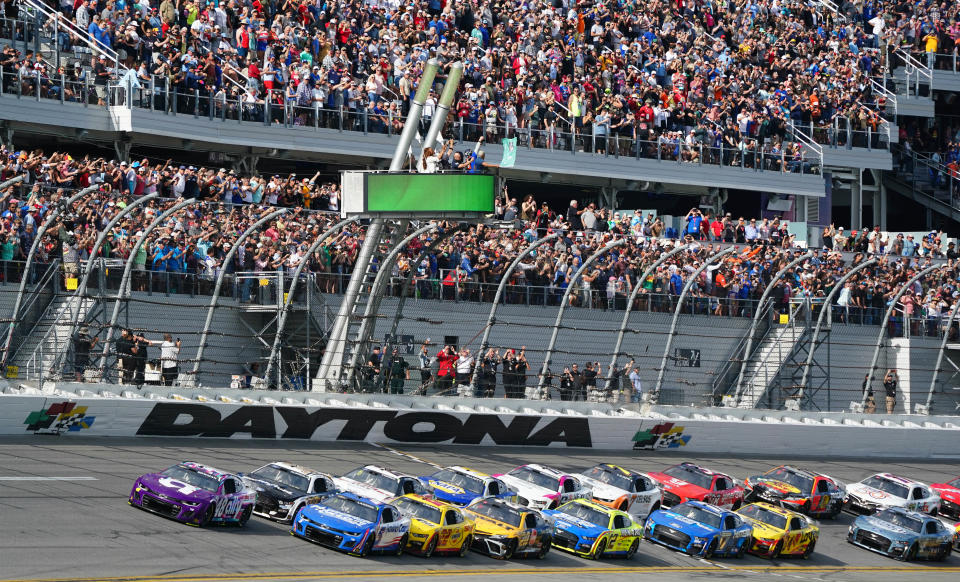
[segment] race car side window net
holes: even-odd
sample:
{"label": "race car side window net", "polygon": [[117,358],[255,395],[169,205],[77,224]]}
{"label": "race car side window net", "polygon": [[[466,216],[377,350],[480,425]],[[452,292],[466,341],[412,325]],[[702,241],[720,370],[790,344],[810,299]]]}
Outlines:
{"label": "race car side window net", "polygon": [[313,489],[312,493],[322,493],[327,491],[327,485],[325,479],[319,477],[314,483]]}
{"label": "race car side window net", "polygon": [[232,479],[226,479],[223,484],[223,489],[225,494],[231,494],[236,493],[237,488],[236,487],[236,482]]}
{"label": "race car side window net", "polygon": [[500,487],[498,482],[492,481],[489,485],[488,490],[490,495],[499,495],[501,492]]}
{"label": "race car side window net", "polygon": [[573,479],[567,478],[563,484],[563,488],[564,492],[576,492],[576,483]]}
{"label": "race car side window net", "polygon": [[724,529],[731,530],[736,528],[736,520],[732,516],[728,516],[724,518]]}
{"label": "race car side window net", "polygon": [[536,520],[533,514],[526,514],[524,518],[524,527],[527,528],[532,529],[536,527]]}
{"label": "race car side window net", "polygon": [[917,487],[913,489],[912,496],[913,499],[921,499],[924,497],[922,489],[918,487]]}
{"label": "race car side window net", "polygon": [[821,479],[817,484],[817,492],[826,492],[830,489],[826,480]]}
{"label": "race car side window net", "polygon": [[394,518],[393,511],[389,508],[385,508],[383,511],[383,523],[390,523],[396,520]]}
{"label": "race car side window net", "polygon": [[404,494],[409,494],[416,493],[416,488],[411,480],[405,480],[402,485],[402,489]]}
{"label": "race car side window net", "polygon": [[938,533],[937,523],[932,521],[928,521],[926,525],[926,533],[930,534],[934,534]]}
{"label": "race car side window net", "polygon": [[614,528],[619,529],[628,527],[627,521],[624,516],[620,515],[616,515],[614,518]]}
{"label": "race car side window net", "polygon": [[444,517],[444,525],[454,525],[460,523],[459,514],[455,511],[450,511],[445,512]]}
{"label": "race car side window net", "polygon": [[795,517],[791,519],[790,524],[790,529],[793,530],[798,530],[802,529],[802,525],[799,518]]}

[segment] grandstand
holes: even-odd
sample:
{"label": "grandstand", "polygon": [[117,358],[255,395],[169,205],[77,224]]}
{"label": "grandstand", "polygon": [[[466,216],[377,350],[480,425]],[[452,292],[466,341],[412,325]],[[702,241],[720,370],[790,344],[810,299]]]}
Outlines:
{"label": "grandstand", "polygon": [[[630,380],[612,373],[633,359],[647,401],[681,405],[856,410],[867,400],[861,385],[868,374],[878,396],[886,369],[900,369],[897,412],[953,414],[960,404],[956,233],[960,222],[960,119],[951,113],[959,88],[956,5],[944,12],[920,2],[909,15],[889,3],[731,2],[726,12],[702,5],[660,11],[658,3],[632,1],[621,15],[599,4],[555,5],[430,3],[334,2],[326,11],[310,1],[285,14],[271,1],[258,13],[221,6],[178,13],[169,2],[93,7],[89,1],[52,6],[37,0],[14,0],[0,14],[0,104],[4,232],[0,308],[10,315],[3,356],[9,375],[32,382],[157,383],[176,342],[177,385],[418,393],[472,396],[482,385],[480,352],[497,371],[492,396],[519,385],[525,398],[582,397],[628,403]],[[439,167],[460,171],[481,137],[487,163],[501,160],[503,139],[517,139],[517,163],[495,170],[500,188],[496,211],[477,223],[443,221],[399,246],[417,228],[397,219],[370,235],[378,246],[372,265],[357,261],[371,228],[366,221],[339,222],[344,197],[335,174],[344,169],[384,170],[398,146],[418,79],[429,57],[442,64],[419,127],[425,133],[452,63],[463,62],[464,78],[443,129]],[[332,367],[322,359],[353,275],[374,278],[382,270],[389,275],[362,327],[346,335],[348,358]],[[427,360],[434,381],[422,385],[418,353],[428,337],[432,358],[445,343],[471,350],[461,388],[435,381],[444,366]],[[569,391],[562,370],[586,363]],[[406,169],[427,167],[415,154]]]}

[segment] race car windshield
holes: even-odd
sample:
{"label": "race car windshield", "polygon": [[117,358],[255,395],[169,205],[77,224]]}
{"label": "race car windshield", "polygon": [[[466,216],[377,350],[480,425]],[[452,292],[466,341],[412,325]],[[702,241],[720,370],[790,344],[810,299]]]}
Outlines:
{"label": "race car windshield", "polygon": [[748,505],[740,510],[739,513],[744,516],[769,525],[778,529],[786,529],[787,525],[787,520],[784,516],[759,506],[755,505]]}
{"label": "race car windshield", "polygon": [[449,469],[442,469],[429,477],[430,480],[441,481],[459,487],[471,493],[482,494],[484,489],[484,483],[481,479],[454,471]]}
{"label": "race car windshield", "polygon": [[469,510],[479,515],[485,516],[502,522],[515,527],[519,527],[522,517],[520,513],[510,508],[490,502],[482,502],[470,507]]}
{"label": "race car windshield", "polygon": [[685,504],[681,504],[670,509],[670,511],[684,517],[715,528],[721,529],[721,515],[701,509],[692,505]]}
{"label": "race car windshield", "polygon": [[508,474],[522,481],[526,481],[535,485],[554,491],[559,491],[559,479],[552,477],[526,467],[519,467],[508,473]]}
{"label": "race car windshield", "polygon": [[630,476],[610,467],[596,466],[585,472],[584,475],[595,480],[624,490],[631,491],[633,480]]}
{"label": "race car windshield", "polygon": [[665,470],[663,474],[679,479],[708,490],[711,488],[712,480],[712,475],[705,474],[694,468],[681,465],[675,465]]}
{"label": "race car windshield", "polygon": [[267,465],[251,473],[251,475],[263,480],[270,481],[281,484],[300,491],[306,492],[309,487],[309,479],[304,476],[275,465]]}
{"label": "race car windshield", "polygon": [[175,466],[167,469],[160,474],[162,475],[187,484],[207,491],[216,492],[219,487],[219,482],[216,478],[200,473],[196,470],[180,466]]}
{"label": "race car windshield", "polygon": [[351,479],[358,482],[363,483],[382,490],[391,491],[399,493],[398,489],[399,485],[398,481],[387,476],[376,472],[370,471],[364,468],[360,468],[346,474],[345,478]]}
{"label": "race car windshield", "polygon": [[907,498],[909,494],[908,487],[890,480],[886,478],[875,475],[866,479],[860,483],[864,485],[884,492],[900,498]]}
{"label": "race car windshield", "polygon": [[875,516],[876,519],[918,533],[922,532],[923,521],[895,512],[888,510],[879,512]]}
{"label": "race car windshield", "polygon": [[416,518],[437,524],[442,524],[441,510],[422,504],[406,498],[400,498],[393,503],[401,512],[408,515],[413,518]]}
{"label": "race car windshield", "polygon": [[570,503],[559,509],[563,514],[592,524],[606,529],[609,523],[609,517],[605,514],[597,510],[578,503]]}
{"label": "race car windshield", "polygon": [[377,521],[378,514],[378,510],[373,506],[344,497],[338,496],[333,496],[322,502],[320,505],[364,520],[373,523]]}
{"label": "race car windshield", "polygon": [[954,480],[947,483],[951,487],[960,489],[960,478],[958,478]]}
{"label": "race car windshield", "polygon": [[811,492],[813,489],[813,479],[804,475],[798,473],[793,470],[784,467],[780,467],[765,474],[765,476],[788,484],[798,489],[802,492]]}

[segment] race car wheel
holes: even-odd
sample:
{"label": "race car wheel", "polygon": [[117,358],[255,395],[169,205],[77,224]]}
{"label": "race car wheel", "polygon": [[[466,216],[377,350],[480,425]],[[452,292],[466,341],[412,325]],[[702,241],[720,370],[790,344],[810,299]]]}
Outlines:
{"label": "race car wheel", "polygon": [[918,546],[914,543],[906,552],[903,557],[903,561],[908,562],[913,561],[916,559],[918,551]]}
{"label": "race car wheel", "polygon": [[940,562],[945,561],[951,552],[951,546],[948,544],[941,546],[935,558],[935,560]]}
{"label": "race car wheel", "polygon": [[403,554],[408,538],[406,533],[401,538],[395,553],[396,556],[400,556]]}
{"label": "race car wheel", "polygon": [[517,540],[510,540],[507,545],[504,553],[501,559],[507,560],[511,559],[516,551],[518,546]]}
{"label": "race car wheel", "polygon": [[438,541],[438,536],[434,535],[430,540],[430,541],[426,547],[423,551],[423,557],[427,558],[431,557],[436,549]]}
{"label": "race car wheel", "polygon": [[198,523],[198,527],[204,527],[208,526],[211,522],[213,518],[214,514],[214,507],[211,503],[208,507],[204,514]]}
{"label": "race car wheel", "polygon": [[602,557],[606,549],[606,539],[599,541],[597,545],[595,550],[592,555],[591,558],[595,560],[600,560]]}
{"label": "race car wheel", "polygon": [[629,560],[635,555],[638,550],[639,544],[639,539],[634,539],[630,547],[626,553],[625,558]]}
{"label": "race car wheel", "polygon": [[770,559],[776,559],[780,557],[782,551],[783,543],[781,539],[774,547],[770,554]]}
{"label": "race car wheel", "polygon": [[704,557],[708,559],[713,557],[714,553],[715,553],[718,546],[718,543],[716,539],[713,539],[708,546],[704,552]]}
{"label": "race car wheel", "polygon": [[464,557],[467,553],[472,545],[472,536],[467,536],[464,540],[459,550],[458,555],[460,557]]}
{"label": "race car wheel", "polygon": [[738,559],[742,559],[744,556],[747,550],[752,544],[752,538],[747,538],[738,548],[735,557]]}
{"label": "race car wheel", "polygon": [[359,555],[362,557],[366,557],[370,555],[372,551],[375,542],[374,538],[374,534],[371,532],[368,536],[367,540],[361,550]]}
{"label": "race car wheel", "polygon": [[242,528],[250,519],[252,515],[253,507],[252,505],[248,505],[244,510],[241,515],[239,520],[239,524]]}
{"label": "race car wheel", "polygon": [[537,559],[543,560],[547,555],[550,549],[552,542],[552,538],[549,536],[545,536],[540,549],[536,555]]}
{"label": "race car wheel", "polygon": [[805,549],[802,555],[802,559],[809,559],[814,551],[816,545],[816,541],[811,541]]}

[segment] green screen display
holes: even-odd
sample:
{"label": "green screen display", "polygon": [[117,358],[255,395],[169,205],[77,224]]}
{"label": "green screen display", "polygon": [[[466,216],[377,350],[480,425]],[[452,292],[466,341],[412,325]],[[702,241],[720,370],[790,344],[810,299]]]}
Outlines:
{"label": "green screen display", "polygon": [[473,212],[490,213],[494,211],[494,175],[436,174],[385,174],[372,173],[366,175],[366,211],[371,212]]}

